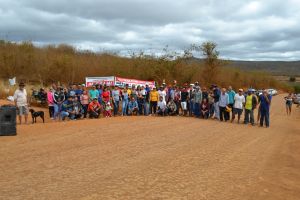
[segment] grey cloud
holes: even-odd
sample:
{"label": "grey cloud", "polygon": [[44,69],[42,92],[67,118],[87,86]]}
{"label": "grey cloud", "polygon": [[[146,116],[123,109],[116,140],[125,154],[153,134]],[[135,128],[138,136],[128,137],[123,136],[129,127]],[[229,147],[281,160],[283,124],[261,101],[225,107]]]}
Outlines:
{"label": "grey cloud", "polygon": [[299,38],[300,32],[300,2],[296,0],[287,0],[283,3],[278,0],[241,0],[237,1],[231,0],[194,0],[176,1],[166,0],[162,1],[156,0],[75,0],[71,1],[63,0],[27,0],[21,1],[13,0],[9,1],[0,0],[0,38],[16,41],[31,40],[37,45],[65,43],[73,45],[80,49],[89,49],[94,51],[109,50],[117,51],[123,53],[129,50],[136,51],[143,49],[147,52],[161,54],[161,49],[168,45],[170,49],[180,52],[193,43],[200,44],[204,41],[210,40],[217,43],[222,57],[234,59],[261,60],[300,60],[300,42]]}

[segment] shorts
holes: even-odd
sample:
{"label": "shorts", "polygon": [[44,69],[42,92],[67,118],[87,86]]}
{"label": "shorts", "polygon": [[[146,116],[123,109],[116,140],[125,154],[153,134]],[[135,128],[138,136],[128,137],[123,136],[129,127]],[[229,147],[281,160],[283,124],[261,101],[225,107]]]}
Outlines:
{"label": "shorts", "polygon": [[243,109],[235,108],[233,108],[233,114],[236,114],[241,115],[243,113]]}
{"label": "shorts", "polygon": [[183,110],[187,110],[187,102],[181,102],[181,106]]}
{"label": "shorts", "polygon": [[29,111],[28,106],[18,106],[17,109],[18,107],[17,111],[17,115],[21,115],[20,116],[24,115],[28,115]]}
{"label": "shorts", "polygon": [[286,107],[292,107],[292,102],[286,102]]}

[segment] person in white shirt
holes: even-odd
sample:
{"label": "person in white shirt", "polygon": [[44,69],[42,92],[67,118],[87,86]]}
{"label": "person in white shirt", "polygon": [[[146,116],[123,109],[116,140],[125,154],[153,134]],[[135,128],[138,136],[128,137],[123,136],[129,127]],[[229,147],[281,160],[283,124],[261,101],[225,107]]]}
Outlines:
{"label": "person in white shirt", "polygon": [[238,114],[238,123],[240,122],[240,118],[242,114],[244,105],[245,103],[245,98],[243,94],[243,89],[239,89],[238,94],[235,94],[234,98],[234,102],[233,109],[232,118],[231,122],[233,122],[235,118],[235,115]]}
{"label": "person in white shirt", "polygon": [[167,112],[167,106],[165,101],[163,101],[163,97],[161,95],[159,98],[159,101],[157,105],[158,111],[157,109],[157,114],[163,116],[165,116]]}
{"label": "person in white shirt", "polygon": [[17,109],[17,113],[19,117],[19,123],[22,124],[22,117],[24,114],[25,118],[25,124],[27,124],[29,110],[28,108],[29,104],[28,102],[27,93],[25,89],[25,85],[22,81],[19,85],[19,89],[16,90],[14,94],[14,97],[15,105]]}
{"label": "person in white shirt", "polygon": [[162,97],[163,98],[163,102],[167,103],[166,102],[166,92],[163,88],[163,86],[160,86],[160,87],[159,91],[158,89],[159,97]]}

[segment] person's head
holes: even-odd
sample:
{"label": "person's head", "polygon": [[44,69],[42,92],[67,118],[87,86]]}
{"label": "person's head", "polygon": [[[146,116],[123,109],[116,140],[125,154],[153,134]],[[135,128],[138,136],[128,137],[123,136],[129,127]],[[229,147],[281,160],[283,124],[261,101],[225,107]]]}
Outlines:
{"label": "person's head", "polygon": [[76,84],[74,84],[71,86],[73,90],[77,89]]}
{"label": "person's head", "polygon": [[25,88],[25,83],[23,82],[22,81],[19,85],[19,89],[22,90]]}
{"label": "person's head", "polygon": [[207,103],[207,99],[205,98],[203,98],[203,103]]}
{"label": "person's head", "polygon": [[149,88],[149,86],[150,85],[146,84],[146,88]]}
{"label": "person's head", "polygon": [[222,88],[222,94],[225,94],[226,92],[226,88]]}
{"label": "person's head", "polygon": [[229,86],[228,89],[230,92],[232,90],[232,86]]}
{"label": "person's head", "polygon": [[116,90],[120,89],[119,88],[117,85],[113,88]]}
{"label": "person's head", "polygon": [[133,83],[132,86],[133,91],[136,87]]}
{"label": "person's head", "polygon": [[139,84],[137,87],[137,90],[141,90],[141,88]]}
{"label": "person's head", "polygon": [[153,91],[156,91],[156,87],[153,87]]}
{"label": "person's head", "polygon": [[84,95],[87,95],[87,91],[85,89],[83,92]]}
{"label": "person's head", "polygon": [[96,86],[96,89],[100,89],[100,85],[98,84],[94,85]]}
{"label": "person's head", "polygon": [[141,86],[141,89],[144,90],[146,88],[143,86]]}
{"label": "person's head", "polygon": [[48,89],[50,90],[48,91],[53,92],[54,91],[52,87]]}
{"label": "person's head", "polygon": [[131,101],[134,102],[135,100],[134,96],[133,98],[132,96]]}
{"label": "person's head", "polygon": [[98,99],[97,98],[93,98],[93,102],[96,103],[97,103]]}
{"label": "person's head", "polygon": [[239,89],[238,92],[239,95],[241,96],[243,93],[243,89]]}
{"label": "person's head", "polygon": [[267,90],[263,90],[263,95],[268,95],[268,91]]}
{"label": "person's head", "polygon": [[129,85],[127,84],[126,83],[125,88],[128,89]]}
{"label": "person's head", "polygon": [[203,87],[202,91],[205,92],[207,91],[207,88],[205,87]]}
{"label": "person's head", "polygon": [[248,95],[251,95],[252,93],[251,89],[250,91],[249,89],[247,92]]}
{"label": "person's head", "polygon": [[96,89],[96,85],[93,85],[92,88],[94,91]]}
{"label": "person's head", "polygon": [[59,89],[62,93],[64,91],[64,87],[63,86],[59,86]]}
{"label": "person's head", "polygon": [[104,87],[103,90],[106,91],[107,91],[107,87]]}
{"label": "person's head", "polygon": [[68,101],[73,101],[73,96],[68,96]]}

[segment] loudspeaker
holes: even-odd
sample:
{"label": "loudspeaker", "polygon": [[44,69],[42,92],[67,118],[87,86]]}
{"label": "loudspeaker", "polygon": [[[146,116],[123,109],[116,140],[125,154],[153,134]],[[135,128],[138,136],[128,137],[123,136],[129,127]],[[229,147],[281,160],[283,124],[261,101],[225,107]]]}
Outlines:
{"label": "loudspeaker", "polygon": [[16,107],[14,106],[8,105],[4,105],[0,107],[0,136],[13,136],[17,134],[16,127]]}

